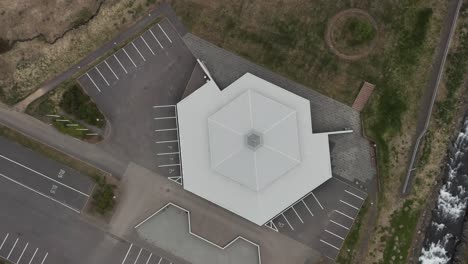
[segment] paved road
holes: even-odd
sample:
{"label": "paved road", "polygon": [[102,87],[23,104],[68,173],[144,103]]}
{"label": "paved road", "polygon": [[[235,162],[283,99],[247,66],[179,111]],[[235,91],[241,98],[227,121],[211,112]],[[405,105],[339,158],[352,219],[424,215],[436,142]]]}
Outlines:
{"label": "paved road", "polygon": [[116,46],[118,46],[132,36],[145,28],[157,17],[163,15],[168,18],[182,36],[186,33],[186,30],[177,18],[173,10],[167,3],[163,3],[153,10],[130,27],[111,40],[106,43],[76,64],[71,66],[70,68],[53,79],[46,82],[39,87],[36,91],[14,106],[18,111],[23,112],[26,110],[27,106],[35,100],[57,87],[61,83],[71,78],[76,73]]}
{"label": "paved road", "polygon": [[419,149],[420,143],[424,136],[429,126],[431,116],[444,68],[445,63],[450,45],[452,37],[456,27],[456,23],[463,0],[450,0],[447,16],[446,16],[441,34],[441,39],[437,51],[437,53],[432,66],[432,70],[422,102],[417,122],[417,128],[410,158],[405,181],[402,188],[402,196],[408,193],[410,188],[410,184],[415,165],[416,159]]}

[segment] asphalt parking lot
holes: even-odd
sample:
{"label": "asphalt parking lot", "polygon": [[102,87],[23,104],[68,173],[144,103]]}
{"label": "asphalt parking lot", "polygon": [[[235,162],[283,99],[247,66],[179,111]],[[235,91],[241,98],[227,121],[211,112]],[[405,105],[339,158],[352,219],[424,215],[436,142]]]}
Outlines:
{"label": "asphalt parking lot", "polygon": [[45,249],[39,248],[40,245],[35,245],[24,239],[15,234],[5,233],[7,234],[0,234],[0,258],[4,259],[12,263],[19,264],[44,264],[48,263],[47,258],[49,254]]}
{"label": "asphalt parking lot", "polygon": [[335,260],[338,255],[342,245],[352,226],[367,196],[366,193],[335,177],[333,177],[312,192],[277,216],[273,220],[266,224],[267,227],[290,237],[314,248],[330,259]]}
{"label": "asphalt parking lot", "polygon": [[64,165],[44,157],[16,143],[0,138],[0,177],[12,182],[44,198],[49,199],[67,208],[79,213],[84,207],[88,200],[94,186],[94,182],[89,177],[82,175],[76,171]]}
{"label": "asphalt parking lot", "polygon": [[130,244],[126,253],[122,260],[121,264],[175,264],[175,263],[161,256],[159,256],[147,250],[137,246],[133,244]]}
{"label": "asphalt parking lot", "polygon": [[175,116],[175,104],[180,101],[196,64],[196,60],[187,48],[175,29],[167,19],[163,19],[133,39],[126,45],[102,61],[77,79],[80,84],[96,103],[110,123],[110,132],[106,139],[98,145],[127,161],[131,161],[167,176],[179,174],[177,166],[160,166],[180,163],[177,154],[164,154],[178,151],[176,142],[160,142],[177,140],[177,132]]}

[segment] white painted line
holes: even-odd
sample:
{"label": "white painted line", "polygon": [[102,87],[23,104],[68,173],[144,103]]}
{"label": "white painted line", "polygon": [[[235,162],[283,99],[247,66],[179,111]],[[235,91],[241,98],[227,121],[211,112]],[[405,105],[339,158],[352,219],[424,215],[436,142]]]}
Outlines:
{"label": "white painted line", "polygon": [[145,62],[146,60],[144,56],[143,56],[136,46],[133,41],[131,43],[132,45],[138,53],[142,58]]}
{"label": "white painted line", "polygon": [[133,246],[133,243],[132,243],[129,248],[122,262],[122,264],[124,264],[129,254],[129,253]]}
{"label": "white painted line", "polygon": [[57,119],[54,121],[59,122],[70,122],[70,120],[64,119]]}
{"label": "white painted line", "polygon": [[159,153],[157,154],[158,156],[163,155],[170,155],[179,154],[179,152],[170,152],[166,153]]}
{"label": "white painted line", "polygon": [[329,246],[334,248],[339,251],[340,249],[337,247],[321,239],[320,240],[321,242]]}
{"label": "white painted line", "polygon": [[91,81],[95,87],[100,93],[101,91],[97,85],[94,81],[87,72],[86,75]]}
{"label": "white painted line", "polygon": [[48,117],[62,117],[59,115],[45,115]]}
{"label": "white painted line", "polygon": [[144,36],[140,35],[141,40],[142,40],[151,52],[154,56],[155,54],[151,48],[143,37]]}
{"label": "white painted line", "polygon": [[75,130],[82,131],[87,131],[90,129],[84,128],[78,128]]}
{"label": "white painted line", "polygon": [[8,177],[0,173],[0,176],[5,178],[6,179],[11,181],[23,187],[40,195],[46,198],[58,203],[71,210],[76,211],[74,212],[80,213],[80,211],[59,201],[51,197],[41,193],[40,192],[33,189],[23,184]]}
{"label": "white painted line", "polygon": [[315,193],[311,192],[312,195],[322,210],[324,210],[324,208],[317,198],[314,194]]}
{"label": "white painted line", "polygon": [[29,242],[28,242],[25,247],[24,247],[22,252],[20,256],[16,262],[16,263],[20,263],[21,259],[22,259],[23,255],[29,244]]}
{"label": "white painted line", "polygon": [[171,143],[178,142],[178,140],[170,140],[166,141],[158,141],[155,143],[159,144],[166,143]]}
{"label": "white painted line", "polygon": [[29,262],[29,264],[31,264],[38,250],[38,249],[37,247],[34,253]]}
{"label": "white painted line", "polygon": [[1,245],[0,246],[0,250],[3,248],[4,244],[8,238],[9,237],[9,233],[7,233]]}
{"label": "white painted line", "polygon": [[118,76],[116,74],[107,62],[105,59],[104,62],[108,68],[113,74],[117,80],[119,80]]}
{"label": "white painted line", "polygon": [[150,32],[161,48],[164,49],[164,48],[160,42],[152,31],[153,30],[149,29]]}
{"label": "white painted line", "polygon": [[155,120],[168,119],[174,119],[177,117],[173,116],[175,117],[160,117],[154,118]]}
{"label": "white painted line", "polygon": [[311,216],[315,216],[314,215],[308,206],[303,199],[301,200],[304,205],[307,209],[311,215]]}
{"label": "white painted line", "polygon": [[294,231],[294,229],[288,220],[282,212],[281,214],[286,221],[290,228]]}
{"label": "white painted line", "polygon": [[162,257],[160,257],[160,261],[159,259],[158,264],[160,264],[162,260]]}
{"label": "white painted line", "polygon": [[42,264],[44,263],[48,255],[48,252],[46,252],[46,254],[43,259],[41,263]]}
{"label": "white painted line", "polygon": [[293,206],[291,207],[294,212],[297,216],[301,222],[301,223],[305,223],[304,222]]}
{"label": "white painted line", "polygon": [[159,106],[153,106],[153,108],[157,108],[172,107],[176,107],[176,105],[161,105]]}
{"label": "white painted line", "polygon": [[336,212],[352,220],[354,220],[354,218],[347,215],[348,214],[342,213],[342,212],[338,210],[333,210]]}
{"label": "white painted line", "polygon": [[161,26],[162,25],[158,24],[159,27],[169,41],[171,44],[172,42],[172,41]]}
{"label": "white painted line", "polygon": [[147,260],[145,264],[148,264],[153,254],[154,253],[150,253],[150,255]]}
{"label": "white painted line", "polygon": [[138,254],[136,259],[135,260],[133,264],[136,264],[141,254],[142,250],[142,248],[140,248],[140,250]]}
{"label": "white painted line", "polygon": [[174,131],[178,129],[176,128],[171,128],[167,129],[162,129],[154,130],[157,132],[170,131]]}
{"label": "white painted line", "polygon": [[359,208],[356,207],[342,200],[339,201],[341,202],[353,208],[354,208],[354,209],[359,211]]}
{"label": "white painted line", "polygon": [[0,154],[0,158],[2,158],[15,164],[19,166],[37,174],[54,182],[65,187],[70,189],[83,195],[87,197],[89,197],[89,195],[82,192],[74,188],[60,182],[43,174],[28,167],[20,163],[6,157]]}
{"label": "white painted line", "polygon": [[329,221],[345,229],[349,230],[349,228],[343,225],[332,220]]}
{"label": "white painted line", "polygon": [[157,167],[165,167],[176,166],[180,166],[180,164],[168,164],[166,165],[160,165]]}
{"label": "white painted line", "polygon": [[100,134],[96,133],[88,133],[85,135],[90,136],[96,136]]}
{"label": "white painted line", "polygon": [[342,240],[344,240],[344,238],[326,229],[325,228],[325,232],[326,232]]}
{"label": "white painted line", "polygon": [[66,126],[71,127],[76,127],[79,125],[77,124],[66,124]]}
{"label": "white painted line", "polygon": [[122,49],[126,55],[130,60],[134,66],[134,67],[138,67],[137,66],[135,63],[124,48],[122,48]]}
{"label": "white painted line", "polygon": [[19,241],[19,239],[18,237],[15,241],[15,242],[8,255],[6,258],[8,261],[10,257],[16,246],[18,241]]}
{"label": "white painted line", "polygon": [[127,74],[128,74],[127,70],[125,68],[118,58],[117,58],[115,54],[113,55],[114,57],[125,72]]}
{"label": "white painted line", "polygon": [[347,190],[345,190],[345,192],[358,198],[359,199],[363,200],[364,202],[365,199]]}
{"label": "white painted line", "polygon": [[105,82],[107,85],[108,86],[110,86],[108,81],[107,80],[101,72],[98,67],[97,65],[96,67],[95,67],[97,71],[102,78]]}

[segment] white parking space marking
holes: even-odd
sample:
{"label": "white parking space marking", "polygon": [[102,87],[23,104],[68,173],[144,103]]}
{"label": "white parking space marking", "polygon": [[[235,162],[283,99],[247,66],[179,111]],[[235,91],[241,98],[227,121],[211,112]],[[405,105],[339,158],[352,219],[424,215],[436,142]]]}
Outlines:
{"label": "white parking space marking", "polygon": [[158,106],[153,106],[153,108],[161,108],[170,107],[174,107],[177,105],[160,105]]}
{"label": "white parking space marking", "polygon": [[8,260],[9,259],[17,244],[19,240],[19,238],[17,238],[14,243],[14,244],[9,253],[6,259]]}
{"label": "white parking space marking", "polygon": [[140,256],[143,249],[141,247],[140,250],[138,254],[136,260],[135,258],[134,264],[136,264]]}
{"label": "white parking space marking", "polygon": [[294,212],[300,221],[301,223],[305,223],[304,222],[298,213],[293,206],[291,208]]}
{"label": "white parking space marking", "polygon": [[169,41],[171,44],[172,42],[172,41],[161,26],[162,25],[158,24],[159,27]]}
{"label": "white parking space marking", "polygon": [[23,184],[8,177],[0,173],[0,176],[19,185],[44,197],[60,204],[65,207],[78,213],[80,213],[80,211],[72,207],[57,200],[40,192],[33,189]]}
{"label": "white parking space marking", "polygon": [[171,119],[176,119],[175,115],[174,117],[159,117],[153,118],[156,120]]}
{"label": "white parking space marking", "polygon": [[143,60],[144,61],[146,61],[145,57],[144,57],[136,46],[133,41],[131,43],[135,50],[136,50]]}
{"label": "white parking space marking", "polygon": [[24,247],[22,252],[20,256],[16,262],[16,263],[20,263],[21,260],[24,254],[24,253],[26,250],[29,244],[29,242],[28,242],[25,247]]}
{"label": "white parking space marking", "polygon": [[92,78],[90,76],[87,71],[86,75],[91,81],[95,87],[98,91],[99,92],[101,92],[100,88],[99,88]]}
{"label": "white parking space marking", "polygon": [[7,233],[1,245],[0,246],[0,251],[2,249],[5,243],[9,236],[9,233]]}
{"label": "white parking space marking", "polygon": [[43,259],[41,263],[42,264],[44,263],[48,255],[48,254],[47,252]]}
{"label": "white parking space marking", "polygon": [[293,227],[283,213],[281,213],[281,214],[291,229],[294,231],[294,228]]}
{"label": "white parking space marking", "polygon": [[156,154],[159,156],[166,155],[172,155],[179,154],[179,152],[169,152],[165,153],[160,153]]}
{"label": "white parking space marking", "polygon": [[0,154],[0,158],[2,158],[25,169],[26,169],[39,175],[58,184],[63,186],[80,194],[84,196],[89,197],[89,195],[78,190],[74,188],[60,182],[41,173],[37,171],[11,159]]}
{"label": "white parking space marking", "polygon": [[38,250],[38,248],[36,248],[36,249],[33,254],[33,255],[30,260],[28,264],[31,264],[36,255],[36,254]]}
{"label": "white parking space marking", "polygon": [[178,142],[178,140],[169,140],[165,141],[156,141],[157,144],[172,143]]}
{"label": "white parking space marking", "polygon": [[153,254],[151,252],[145,264],[148,264]]}
{"label": "white parking space marking", "polygon": [[336,212],[352,220],[354,220],[354,218],[347,215],[348,214],[342,213],[342,212],[338,210],[333,210]]}
{"label": "white parking space marking", "polygon": [[116,79],[119,80],[118,76],[116,74],[107,62],[105,59],[104,62],[108,68],[113,74]]}
{"label": "white parking space marking", "polygon": [[162,260],[162,257],[160,257],[160,261],[159,259],[158,264],[160,264]]}
{"label": "white parking space marking", "polygon": [[340,249],[337,247],[321,239],[320,240],[321,242],[333,248],[334,248],[339,251]]}
{"label": "white parking space marking", "polygon": [[311,215],[311,216],[315,216],[314,215],[308,206],[303,199],[301,200],[304,205],[308,211]]}
{"label": "white parking space marking", "polygon": [[164,48],[153,32],[150,28],[149,31],[154,38],[162,49],[164,49]]}
{"label": "white parking space marking", "polygon": [[155,55],[154,51],[153,51],[146,41],[143,37],[144,36],[140,35],[141,40],[142,40],[151,52],[154,56]]}
{"label": "white parking space marking", "polygon": [[352,205],[342,200],[340,200],[340,202],[345,204],[351,207],[351,208],[355,208],[354,209],[359,211],[359,208]]}
{"label": "white parking space marking", "polygon": [[325,232],[326,232],[342,240],[344,240],[344,238],[326,229],[325,228]]}
{"label": "white parking space marking", "polygon": [[129,55],[125,49],[126,48],[122,48],[122,49],[126,55],[132,63],[134,66],[134,67],[138,67],[137,66],[130,56]]}
{"label": "white parking space marking", "polygon": [[356,197],[356,198],[360,199],[364,201],[365,199],[347,190],[345,190],[345,192]]}
{"label": "white parking space marking", "polygon": [[113,56],[125,72],[127,75],[128,73],[126,69],[120,61],[115,54]]}
{"label": "white parking space marking", "polygon": [[349,228],[341,224],[336,222],[337,221],[330,220],[330,222],[334,223],[334,224],[339,226],[345,229],[349,230]]}
{"label": "white parking space marking", "polygon": [[176,128],[171,128],[167,129],[160,129],[154,130],[157,132],[172,131],[174,131],[178,129]]}
{"label": "white parking space marking", "polygon": [[129,248],[122,262],[122,264],[124,264],[129,254],[131,249],[132,249],[133,245],[133,242],[129,247]]}
{"label": "white parking space marking", "polygon": [[107,80],[101,72],[98,67],[97,65],[95,68],[99,74],[105,82],[107,85],[108,86],[109,86],[109,82]]}
{"label": "white parking space marking", "polygon": [[324,208],[320,202],[314,194],[315,193],[311,192],[312,195],[322,210],[324,210]]}
{"label": "white parking space marking", "polygon": [[175,166],[179,166],[182,164],[177,163],[179,164],[172,164],[160,165],[157,167],[170,167]]}

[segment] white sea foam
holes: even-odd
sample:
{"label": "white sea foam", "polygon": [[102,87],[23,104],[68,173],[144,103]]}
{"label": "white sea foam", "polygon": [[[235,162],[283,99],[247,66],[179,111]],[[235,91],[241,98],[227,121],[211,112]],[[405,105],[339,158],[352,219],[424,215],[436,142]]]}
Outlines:
{"label": "white sea foam", "polygon": [[447,243],[451,236],[450,234],[446,234],[442,240],[443,241],[439,241],[436,243],[431,243],[428,249],[423,248],[421,256],[419,258],[420,263],[423,264],[445,264],[449,262],[450,258],[447,254],[445,247]]}

